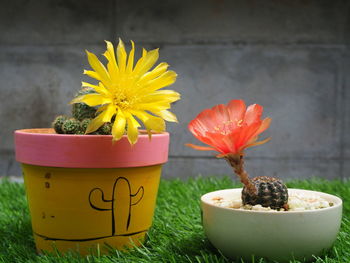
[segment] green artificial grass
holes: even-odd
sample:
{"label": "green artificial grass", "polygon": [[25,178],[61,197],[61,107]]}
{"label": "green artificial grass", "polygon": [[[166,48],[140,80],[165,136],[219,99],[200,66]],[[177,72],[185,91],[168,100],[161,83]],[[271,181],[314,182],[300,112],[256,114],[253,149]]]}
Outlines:
{"label": "green artificial grass", "polygon": [[[185,181],[177,180],[162,180],[160,187],[153,227],[149,232],[148,238],[143,247],[135,249],[129,252],[121,252],[112,250],[110,255],[81,257],[75,253],[63,255],[55,253],[40,255],[36,254],[31,229],[29,213],[25,197],[24,184],[10,182],[4,179],[0,184],[0,262],[12,263],[33,262],[48,262],[67,263],[84,262],[88,263],[97,262],[105,263],[112,262],[233,262],[223,256],[214,248],[210,245],[203,232],[201,223],[199,198],[202,194],[216,190],[241,186],[227,177],[223,178],[212,177],[206,178],[199,177]],[[315,257],[314,262],[335,263],[333,262],[343,263],[350,262],[350,205],[345,201],[343,219],[341,231],[333,248],[321,257]],[[322,191],[339,196],[344,200],[350,200],[350,181],[345,182],[337,181],[329,181],[318,179],[287,182],[287,186],[293,188],[299,188]],[[254,262],[265,263],[268,262],[261,259]],[[300,261],[291,261],[295,263]]]}

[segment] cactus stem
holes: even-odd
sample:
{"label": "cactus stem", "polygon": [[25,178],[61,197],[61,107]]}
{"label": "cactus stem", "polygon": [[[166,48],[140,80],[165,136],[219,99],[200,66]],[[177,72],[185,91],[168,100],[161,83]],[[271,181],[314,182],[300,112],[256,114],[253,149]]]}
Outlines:
{"label": "cactus stem", "polygon": [[236,154],[228,154],[224,156],[224,157],[233,169],[233,170],[240,179],[240,180],[251,194],[256,194],[257,191],[248,174],[245,170],[244,167],[244,155],[243,153],[240,153]]}

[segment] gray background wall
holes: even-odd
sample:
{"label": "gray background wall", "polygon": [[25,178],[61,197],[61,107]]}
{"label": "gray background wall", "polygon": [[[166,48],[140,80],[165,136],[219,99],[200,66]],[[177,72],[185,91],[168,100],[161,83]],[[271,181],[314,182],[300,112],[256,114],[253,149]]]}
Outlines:
{"label": "gray background wall", "polygon": [[184,146],[186,142],[197,142],[187,130],[187,124],[203,109],[219,103],[226,103],[233,98],[241,98],[250,103],[259,103],[265,107],[265,116],[272,116],[273,122],[265,136],[272,136],[272,141],[263,146],[247,151],[247,168],[251,175],[274,175],[283,178],[304,178],[315,176],[330,178],[346,178],[350,176],[350,52],[350,1],[290,0],[234,0],[158,1],[152,0],[142,1],[30,0],[1,1],[0,13],[0,175],[20,175],[19,165],[15,162],[12,135],[14,130],[22,128],[48,127],[55,115],[69,112],[68,102],[80,86],[80,81],[85,80],[81,70],[88,69],[84,49],[101,54],[105,48],[104,39],[116,41],[119,36],[126,42],[133,39],[138,47],[152,48],[160,46],[160,61],[167,61],[180,77],[173,88],[182,94],[182,99],[172,107],[181,122],[177,125],[169,124],[168,129],[172,136],[169,162],[164,168],[164,177],[186,177],[198,175],[231,174],[230,169],[223,160],[216,160],[211,153],[195,151]]}

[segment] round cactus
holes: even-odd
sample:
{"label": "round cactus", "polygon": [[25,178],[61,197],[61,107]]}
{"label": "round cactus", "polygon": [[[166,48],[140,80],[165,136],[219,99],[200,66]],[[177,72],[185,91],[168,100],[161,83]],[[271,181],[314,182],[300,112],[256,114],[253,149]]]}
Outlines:
{"label": "round cactus", "polygon": [[[71,118],[61,115],[56,118],[52,125],[56,132],[62,134],[75,134],[80,135],[85,134],[88,126],[94,117],[95,119],[97,109],[95,107],[91,107],[83,103],[74,103],[72,107],[72,113],[73,117]],[[111,135],[112,125],[111,123],[106,123],[101,126],[98,130],[89,134],[98,135]],[[76,94],[75,98],[76,97],[87,94],[92,94],[96,92],[91,88],[83,88]]]}
{"label": "round cactus", "polygon": [[80,129],[74,134],[79,135],[84,135],[85,133]]}
{"label": "round cactus", "polygon": [[64,121],[62,126],[62,130],[64,134],[77,134],[80,130],[80,121],[75,119],[76,118],[71,118]]}
{"label": "round cactus", "polygon": [[[81,121],[87,118],[94,118],[96,113],[96,108],[92,107],[89,106],[83,103],[76,103],[72,105],[72,114],[74,118],[80,121]],[[81,96],[83,95],[95,93],[95,91],[91,88],[83,88],[77,93],[75,97]]]}
{"label": "round cactus", "polygon": [[243,204],[257,205],[259,204],[264,207],[270,207],[273,209],[285,208],[288,201],[288,191],[286,187],[281,180],[271,177],[263,176],[259,176],[261,177],[257,177],[250,179],[255,188],[255,193],[251,193],[245,185],[242,191],[242,200]]}
{"label": "round cactus", "polygon": [[81,128],[80,130],[84,135],[88,126],[92,120],[93,119],[86,118],[88,119],[84,119],[81,121],[80,128]]}
{"label": "round cactus", "polygon": [[64,122],[68,119],[68,117],[64,115],[60,115],[56,117],[52,124],[53,129],[54,127],[55,132],[59,134],[63,134],[64,133],[62,129],[62,126]]}
{"label": "round cactus", "polygon": [[112,128],[112,124],[110,123],[105,123],[98,129],[96,134],[103,135],[111,135]]}

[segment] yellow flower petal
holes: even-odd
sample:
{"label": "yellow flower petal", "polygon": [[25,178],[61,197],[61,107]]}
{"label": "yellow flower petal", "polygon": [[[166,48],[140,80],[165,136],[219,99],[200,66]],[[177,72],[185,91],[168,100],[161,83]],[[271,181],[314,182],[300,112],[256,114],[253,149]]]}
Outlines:
{"label": "yellow flower petal", "polygon": [[106,110],[109,105],[105,105],[98,107],[97,111],[96,109],[96,114],[102,112]]}
{"label": "yellow flower petal", "polygon": [[155,112],[154,113],[162,118],[167,121],[172,122],[178,122],[177,118],[175,114],[167,110],[161,110],[163,111]]}
{"label": "yellow flower petal", "polygon": [[110,79],[109,74],[106,69],[104,65],[99,61],[95,54],[92,53],[86,50],[87,56],[88,56],[88,60],[90,65],[99,76],[101,80],[104,84],[105,86],[109,86],[111,82]]}
{"label": "yellow flower petal", "polygon": [[141,76],[137,83],[140,85],[143,85],[149,81],[158,77],[164,73],[168,69],[169,65],[166,63],[163,62],[161,63],[151,71],[148,72]]}
{"label": "yellow flower petal", "polygon": [[158,117],[152,117],[154,116],[150,117],[143,123],[145,123],[145,127],[149,130],[153,130],[157,132],[161,132],[165,131],[166,127],[165,122],[162,118]]}
{"label": "yellow flower petal", "polygon": [[133,69],[134,59],[134,55],[135,49],[133,40],[132,42],[131,40],[132,48],[129,54],[127,66],[126,71],[126,73],[130,74],[131,73]]}
{"label": "yellow flower petal", "polygon": [[180,99],[180,94],[174,91],[170,90],[159,90],[161,91],[156,91],[149,94],[143,97],[142,96],[141,102],[143,103],[152,102],[165,101],[170,102],[174,102]]}
{"label": "yellow flower petal", "polygon": [[117,57],[119,70],[120,74],[122,74],[124,73],[126,69],[126,65],[127,55],[126,53],[124,44],[121,39],[119,39],[119,43],[117,49]]}
{"label": "yellow flower petal", "polygon": [[146,73],[143,75],[141,77],[138,82],[139,85],[142,85],[153,79],[157,78],[158,77],[162,74],[168,69],[169,65],[166,63],[163,62],[161,63],[151,71]]}
{"label": "yellow flower petal", "polygon": [[102,112],[101,115],[103,114],[102,118],[101,116],[103,122],[108,123],[106,122],[111,122],[112,117],[117,113],[115,105],[111,104],[110,104],[106,107],[105,111]]}
{"label": "yellow flower petal", "polygon": [[115,141],[119,140],[123,136],[125,132],[126,120],[124,115],[122,111],[120,110],[119,109],[113,125],[112,128],[113,141]]}
{"label": "yellow flower petal", "polygon": [[146,129],[150,131],[153,130],[157,132],[162,132],[164,131],[166,126],[164,121],[162,118],[154,116],[148,113],[141,111],[131,111],[131,113],[141,120],[145,125]]}
{"label": "yellow flower petal", "polygon": [[167,71],[157,78],[149,81],[145,84],[143,88],[138,91],[138,93],[152,92],[170,85],[174,83],[176,81],[177,75],[174,71]]}
{"label": "yellow flower petal", "polygon": [[94,71],[85,70],[84,69],[83,74],[88,75],[88,76],[97,80],[101,80],[101,77]]}
{"label": "yellow flower petal", "polygon": [[138,62],[141,62],[136,64],[133,74],[140,75],[140,76],[144,74],[151,68],[152,68],[158,59],[159,58],[159,54],[158,49],[155,49],[148,52],[147,51],[144,57],[143,57],[141,61]]}
{"label": "yellow flower petal", "polygon": [[107,47],[107,49],[103,55],[107,58],[108,62],[107,66],[108,72],[110,76],[111,81],[114,82],[118,80],[119,70],[116,60],[115,55],[114,48],[112,43],[108,41],[106,41]]}
{"label": "yellow flower petal", "polygon": [[132,145],[136,143],[138,138],[138,127],[140,127],[140,125],[136,120],[131,114],[128,114],[127,119],[127,133],[128,139],[130,143]]}
{"label": "yellow flower petal", "polygon": [[115,108],[113,114],[113,107],[107,107],[107,109],[101,113],[91,121],[86,130],[85,134],[88,134],[93,132],[100,128],[103,124],[110,121],[115,112]]}
{"label": "yellow flower petal", "polygon": [[107,60],[116,66],[117,66],[116,61],[115,55],[114,48],[113,44],[109,41],[105,41],[107,46],[107,49],[103,55],[105,56]]}
{"label": "yellow flower petal", "polygon": [[111,121],[111,119],[116,112],[116,110],[114,106],[112,105],[108,105],[110,106],[106,107],[106,110],[102,112],[95,118],[94,118],[88,126],[86,131],[85,134],[88,134],[93,132],[100,128],[103,124]]}
{"label": "yellow flower petal", "polygon": [[94,85],[86,82],[82,82],[82,87],[88,87],[92,88],[98,93],[102,95],[109,95],[109,94],[108,90],[106,90],[101,82],[100,81],[99,86]]}
{"label": "yellow flower petal", "polygon": [[100,88],[96,88],[95,91],[107,97],[111,97],[111,92],[107,89],[106,89],[102,83],[103,82],[99,82],[99,83],[98,87]]}
{"label": "yellow flower petal", "polygon": [[99,118],[100,114],[99,116],[93,119],[88,126],[86,130],[85,134],[88,134],[93,132],[99,129],[104,123],[103,121],[102,123],[100,116]]}
{"label": "yellow flower petal", "polygon": [[135,65],[133,74],[136,74],[136,72],[140,67],[143,63],[144,60],[147,55],[147,52],[143,47],[142,51],[142,55],[140,59],[136,62],[136,65]]}
{"label": "yellow flower petal", "polygon": [[144,110],[148,111],[157,112],[164,110],[166,110],[170,108],[170,102],[166,102],[162,101],[160,102],[144,103],[136,104],[138,105],[134,107],[138,110]]}
{"label": "yellow flower petal", "polygon": [[86,94],[88,95],[83,95],[76,98],[71,101],[70,104],[79,103],[84,103],[91,107],[111,103],[111,98],[106,97],[102,96],[99,94]]}

